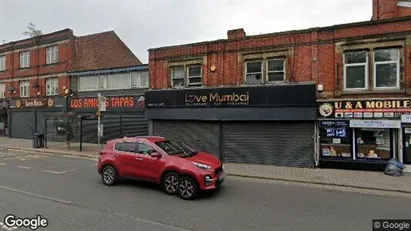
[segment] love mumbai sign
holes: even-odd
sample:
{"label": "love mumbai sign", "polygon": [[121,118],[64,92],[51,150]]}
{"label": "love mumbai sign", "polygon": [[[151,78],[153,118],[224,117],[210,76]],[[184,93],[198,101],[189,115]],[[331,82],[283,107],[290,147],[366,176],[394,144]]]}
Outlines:
{"label": "love mumbai sign", "polygon": [[248,105],[250,101],[250,94],[248,91],[241,94],[235,93],[227,94],[211,93],[202,95],[192,94],[185,94],[185,102],[186,106],[191,106],[208,105],[210,104],[215,106],[224,105]]}

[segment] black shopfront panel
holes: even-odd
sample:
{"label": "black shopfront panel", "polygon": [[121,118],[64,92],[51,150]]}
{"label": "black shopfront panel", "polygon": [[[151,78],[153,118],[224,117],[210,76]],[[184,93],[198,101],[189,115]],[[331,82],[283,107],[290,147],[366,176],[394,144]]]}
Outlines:
{"label": "black shopfront panel", "polygon": [[10,131],[10,137],[12,138],[16,138],[31,139],[34,132],[35,126],[35,110],[22,110],[20,111],[11,111],[10,114],[10,125],[9,123]]}
{"label": "black shopfront panel", "polygon": [[153,134],[156,136],[162,136],[168,139],[176,141],[181,141],[194,148],[199,151],[209,152],[219,157],[220,157],[220,126],[218,122],[194,121],[172,121],[155,120],[153,123]]}
{"label": "black shopfront panel", "polygon": [[267,122],[263,123],[253,122],[238,122],[234,123],[223,123],[223,138],[224,162],[261,164],[283,166],[297,166],[312,167],[314,164],[314,142],[313,137],[314,127],[314,123],[304,123],[296,122],[292,123],[278,122]]}

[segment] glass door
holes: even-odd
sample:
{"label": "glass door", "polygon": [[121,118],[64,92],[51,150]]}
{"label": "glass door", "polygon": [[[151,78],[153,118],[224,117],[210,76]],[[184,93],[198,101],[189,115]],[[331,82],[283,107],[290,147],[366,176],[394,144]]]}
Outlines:
{"label": "glass door", "polygon": [[403,163],[408,165],[411,164],[411,128],[404,128],[403,131],[403,139],[404,143],[403,145],[404,149],[403,150]]}

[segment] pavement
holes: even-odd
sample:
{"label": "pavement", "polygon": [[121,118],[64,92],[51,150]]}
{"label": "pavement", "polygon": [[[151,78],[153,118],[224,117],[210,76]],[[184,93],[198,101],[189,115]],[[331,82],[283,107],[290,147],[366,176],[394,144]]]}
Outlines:
{"label": "pavement", "polygon": [[411,204],[410,197],[402,197],[388,194],[383,196],[348,190],[344,191],[327,186],[322,187],[285,182],[228,176],[221,189],[213,194],[203,196],[197,200],[191,201],[182,200],[176,196],[169,196],[165,194],[154,185],[135,181],[124,181],[113,187],[104,186],[97,172],[95,160],[83,158],[54,155],[41,155],[32,152],[3,148],[0,152],[0,230],[30,230],[21,228],[14,229],[4,225],[3,217],[10,213],[21,218],[30,218],[40,215],[48,221],[48,226],[37,230],[83,230],[87,231],[100,230],[153,230],[206,231],[210,230],[221,231],[251,230],[255,231],[280,230],[333,230],[337,231],[356,230],[372,230],[372,219],[384,218],[409,219]]}
{"label": "pavement", "polygon": [[[288,167],[261,165],[224,163],[224,167],[227,175],[242,177],[264,179],[310,184],[353,188],[391,192],[406,193],[411,194],[411,173],[404,173],[404,176],[399,177],[387,176],[383,172],[331,169],[309,168]],[[79,143],[71,143],[70,148],[67,148],[65,143],[57,142],[48,142],[47,148],[33,149],[31,140],[0,137],[0,147],[33,152],[34,153],[54,155],[73,156],[96,159],[103,145],[96,144],[83,144],[83,151],[79,152]]]}

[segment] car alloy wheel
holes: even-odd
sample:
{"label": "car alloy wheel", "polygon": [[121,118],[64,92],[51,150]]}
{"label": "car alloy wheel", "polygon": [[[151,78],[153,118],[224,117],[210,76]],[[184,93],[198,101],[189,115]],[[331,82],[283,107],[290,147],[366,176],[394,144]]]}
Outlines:
{"label": "car alloy wheel", "polygon": [[103,183],[106,185],[114,185],[116,181],[117,173],[116,175],[116,170],[111,166],[105,166],[102,172]]}
{"label": "car alloy wheel", "polygon": [[190,177],[182,177],[180,181],[178,190],[179,194],[179,196],[183,199],[189,200],[195,198],[197,195],[197,185],[194,180]]}
{"label": "car alloy wheel", "polygon": [[172,172],[171,173],[167,173],[163,180],[163,188],[165,193],[171,195],[175,194],[178,190],[179,182],[179,177],[176,173]]}

